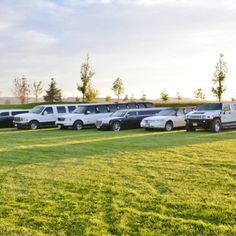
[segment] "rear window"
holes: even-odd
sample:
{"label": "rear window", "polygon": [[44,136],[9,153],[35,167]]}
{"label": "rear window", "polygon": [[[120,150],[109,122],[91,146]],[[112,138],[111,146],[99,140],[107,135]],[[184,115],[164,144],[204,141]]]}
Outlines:
{"label": "rear window", "polygon": [[106,105],[99,105],[98,108],[98,112],[103,113],[107,113],[108,111],[108,110]]}
{"label": "rear window", "polygon": [[5,116],[9,116],[9,112],[2,112],[1,114],[0,112],[0,116],[5,117]]}
{"label": "rear window", "polygon": [[13,112],[12,113],[13,116],[20,114],[28,113],[28,111],[15,111]]}
{"label": "rear window", "polygon": [[57,107],[57,112],[60,113],[66,113],[66,108],[63,106],[57,106],[56,109]]}
{"label": "rear window", "polygon": [[76,109],[76,106],[68,106],[68,110],[70,114],[71,113]]}
{"label": "rear window", "polygon": [[108,108],[110,112],[118,111],[117,110],[117,105],[115,104],[112,104],[108,105]]}

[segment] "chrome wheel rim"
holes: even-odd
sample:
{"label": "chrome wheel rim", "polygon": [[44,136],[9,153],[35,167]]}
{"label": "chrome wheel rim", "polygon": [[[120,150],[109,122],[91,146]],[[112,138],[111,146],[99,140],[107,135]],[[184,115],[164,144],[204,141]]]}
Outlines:
{"label": "chrome wheel rim", "polygon": [[215,127],[215,131],[218,132],[220,131],[220,123],[218,122],[216,122]]}
{"label": "chrome wheel rim", "polygon": [[76,124],[76,129],[79,130],[83,129],[82,128],[82,125],[79,123]]}
{"label": "chrome wheel rim", "polygon": [[118,123],[114,123],[113,126],[113,130],[115,131],[119,131],[120,129],[120,124]]}
{"label": "chrome wheel rim", "polygon": [[166,130],[169,131],[173,130],[172,129],[172,125],[171,124],[167,124],[166,126]]}
{"label": "chrome wheel rim", "polygon": [[34,121],[31,125],[31,129],[34,130],[36,130],[38,127],[36,123]]}

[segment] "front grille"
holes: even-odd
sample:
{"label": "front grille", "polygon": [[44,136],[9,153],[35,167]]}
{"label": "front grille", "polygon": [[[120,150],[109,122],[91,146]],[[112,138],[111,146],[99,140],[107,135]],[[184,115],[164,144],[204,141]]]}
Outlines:
{"label": "front grille", "polygon": [[60,117],[59,116],[58,121],[65,121],[65,118]]}
{"label": "front grille", "polygon": [[191,115],[190,114],[189,119],[202,119],[202,116],[200,115],[193,115],[195,116]]}
{"label": "front grille", "polygon": [[21,119],[20,117],[14,117],[14,121],[18,122],[22,120]]}

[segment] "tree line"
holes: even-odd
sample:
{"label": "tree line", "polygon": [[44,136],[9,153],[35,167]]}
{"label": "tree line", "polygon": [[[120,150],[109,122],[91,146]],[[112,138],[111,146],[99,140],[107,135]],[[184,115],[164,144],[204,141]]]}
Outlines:
{"label": "tree line", "polygon": [[[48,89],[44,91],[43,82],[41,81],[35,81],[31,84],[29,83],[27,78],[24,75],[23,77],[14,79],[13,84],[14,85],[13,90],[14,95],[17,97],[22,104],[28,103],[30,94],[33,95],[37,104],[40,96],[44,93],[46,94],[43,97],[44,101],[49,103],[60,102],[62,101],[62,90],[58,88],[56,82],[54,78],[52,78],[48,86]],[[89,62],[89,56],[87,55],[85,62],[81,64],[80,77],[81,82],[77,85],[77,89],[82,95],[82,102],[90,102],[95,101],[98,95],[99,95],[99,91],[92,86],[92,80],[95,74],[95,72],[91,66]],[[216,65],[214,75],[212,80],[213,84],[211,91],[220,103],[223,95],[226,89],[224,84],[228,70],[226,62],[224,60],[224,55],[220,53],[220,58]],[[120,102],[122,96],[125,90],[122,78],[118,78],[114,80],[111,90],[115,93],[114,94],[117,98],[117,102]],[[202,88],[197,88],[194,92],[194,97],[197,99],[204,100],[206,96]],[[169,100],[169,96],[166,90],[161,90],[160,97],[164,103]],[[129,98],[127,94],[123,97],[123,101],[135,101],[134,94]],[[143,101],[147,100],[147,96],[142,90],[142,95],[140,99]],[[182,96],[180,92],[177,92],[176,95],[177,100],[182,100]],[[105,99],[108,103],[112,100],[112,96],[106,96]],[[79,97],[75,100],[79,101]]]}

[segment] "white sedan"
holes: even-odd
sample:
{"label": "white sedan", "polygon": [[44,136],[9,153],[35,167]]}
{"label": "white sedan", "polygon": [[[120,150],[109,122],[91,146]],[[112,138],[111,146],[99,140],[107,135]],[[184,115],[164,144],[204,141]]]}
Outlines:
{"label": "white sedan", "polygon": [[180,128],[185,127],[186,123],[185,120],[185,116],[188,112],[192,111],[192,109],[180,108],[171,108],[169,109],[163,110],[160,112],[159,112],[157,116],[148,117],[143,119],[141,122],[140,126],[143,128],[148,129],[163,129],[167,131],[170,131],[174,129],[175,128]]}

